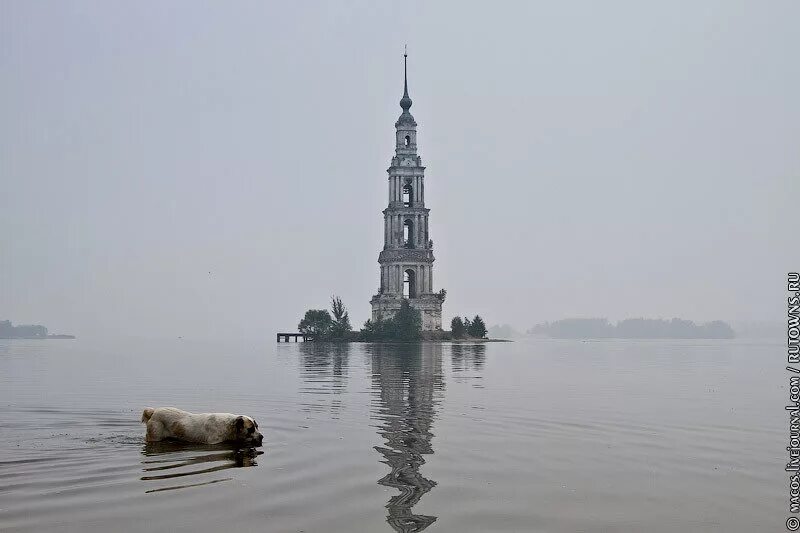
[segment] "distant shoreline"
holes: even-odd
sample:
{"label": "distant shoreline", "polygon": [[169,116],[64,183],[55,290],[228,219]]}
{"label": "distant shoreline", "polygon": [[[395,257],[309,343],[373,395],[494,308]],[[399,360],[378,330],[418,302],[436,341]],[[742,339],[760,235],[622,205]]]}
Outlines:
{"label": "distant shoreline", "polygon": [[21,339],[25,340],[48,339],[74,339],[75,335],[63,334],[50,334],[47,327],[40,325],[20,325],[16,326],[9,320],[2,320],[0,323],[0,339]]}
{"label": "distant shoreline", "polygon": [[0,337],[0,340],[37,340],[60,339],[76,339],[76,336],[72,335],[60,334],[51,334],[44,337],[40,336],[11,336],[13,337],[6,336]]}
{"label": "distant shoreline", "polygon": [[541,323],[528,330],[528,334],[536,334],[558,339],[574,339],[578,340],[593,339],[735,339],[735,332],[728,323],[719,320],[700,324],[678,318],[674,318],[670,320],[641,318],[621,320],[615,324],[610,322],[605,318],[568,318],[550,322]]}

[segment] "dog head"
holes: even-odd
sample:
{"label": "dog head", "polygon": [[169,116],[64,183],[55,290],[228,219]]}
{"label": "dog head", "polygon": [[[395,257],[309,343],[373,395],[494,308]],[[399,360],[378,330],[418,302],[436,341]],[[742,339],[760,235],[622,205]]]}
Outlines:
{"label": "dog head", "polygon": [[234,430],[235,440],[239,441],[252,446],[261,446],[263,441],[263,436],[258,430],[258,425],[253,418],[245,416],[237,416],[234,422]]}

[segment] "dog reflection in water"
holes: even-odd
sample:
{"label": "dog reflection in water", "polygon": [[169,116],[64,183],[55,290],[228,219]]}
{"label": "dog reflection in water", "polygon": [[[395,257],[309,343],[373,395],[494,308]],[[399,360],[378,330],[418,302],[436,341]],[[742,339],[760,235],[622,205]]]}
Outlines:
{"label": "dog reflection in water", "polygon": [[218,479],[207,479],[208,474],[233,468],[258,466],[257,457],[265,453],[253,447],[244,447],[234,443],[224,443],[212,445],[186,443],[174,440],[165,440],[156,442],[147,442],[141,451],[145,459],[142,460],[144,475],[140,480],[147,481],[157,481],[183,478],[184,480],[195,479],[202,480],[197,482],[157,488],[145,491],[149,493],[213,484],[233,479],[229,477]]}

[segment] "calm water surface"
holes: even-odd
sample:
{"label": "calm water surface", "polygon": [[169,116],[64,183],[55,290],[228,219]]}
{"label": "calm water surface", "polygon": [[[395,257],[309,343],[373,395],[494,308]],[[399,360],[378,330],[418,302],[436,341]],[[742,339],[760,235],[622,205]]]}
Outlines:
{"label": "calm water surface", "polygon": [[[337,345],[250,343],[201,343],[187,340],[107,343],[80,340],[0,341],[0,529],[11,531],[204,531],[331,532],[378,531],[695,532],[752,532],[785,530],[787,479],[783,472],[787,431],[782,346],[746,341],[526,341],[480,345]],[[142,407],[171,405],[193,411],[229,411],[255,416],[265,436],[265,446],[254,450],[224,446],[146,445],[140,417]]]}

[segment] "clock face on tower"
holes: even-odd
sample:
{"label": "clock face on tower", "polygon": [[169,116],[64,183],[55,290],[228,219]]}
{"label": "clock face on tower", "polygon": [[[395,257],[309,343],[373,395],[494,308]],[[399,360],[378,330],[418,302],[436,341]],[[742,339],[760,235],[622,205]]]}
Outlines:
{"label": "clock face on tower", "polygon": [[410,158],[404,158],[401,164],[404,166],[413,166],[413,160]]}

